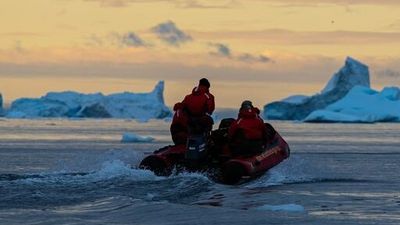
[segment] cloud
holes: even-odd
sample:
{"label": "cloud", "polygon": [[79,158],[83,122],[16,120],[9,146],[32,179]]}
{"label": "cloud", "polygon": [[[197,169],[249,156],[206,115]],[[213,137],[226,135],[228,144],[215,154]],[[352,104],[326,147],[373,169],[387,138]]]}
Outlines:
{"label": "cloud", "polygon": [[251,63],[257,62],[266,63],[271,61],[271,59],[270,58],[263,55],[255,56],[248,53],[244,53],[244,54],[238,56],[237,59],[240,61]]}
{"label": "cloud", "polygon": [[[179,8],[188,8],[207,9],[220,9],[233,8],[236,4],[237,6],[237,2],[236,0],[220,1],[219,2],[215,1],[207,1],[209,2],[202,0],[204,1],[192,0],[183,0],[179,1],[175,1],[175,5]],[[174,1],[169,1],[172,2]]]}
{"label": "cloud", "polygon": [[152,2],[157,3],[161,2],[173,4],[178,8],[193,8],[204,9],[229,8],[238,7],[253,2],[270,3],[282,5],[286,6],[301,7],[310,7],[317,6],[323,4],[346,5],[360,5],[364,4],[375,5],[400,5],[400,1],[396,0],[221,0],[217,1],[213,0],[83,0],[90,2],[97,2],[101,4],[101,6],[108,7],[125,7],[130,4],[139,3],[147,3]]}
{"label": "cloud", "polygon": [[[313,5],[326,4],[347,5],[363,4],[380,5],[400,5],[400,1],[396,0],[378,0],[380,1],[374,0],[262,0],[262,2],[267,3],[277,3],[281,4],[300,5],[304,4]],[[261,1],[259,0],[253,0],[256,1]]]}
{"label": "cloud", "polygon": [[107,45],[122,47],[144,47],[149,46],[148,44],[135,33],[133,32],[129,32],[122,34],[114,32],[112,32],[105,36],[100,36],[95,34],[91,34],[87,39],[87,41],[86,45],[94,47],[106,46]]}
{"label": "cloud", "polygon": [[257,62],[262,63],[266,63],[272,61],[270,58],[263,55],[258,55],[256,56],[249,53],[242,53],[236,56],[232,52],[228,45],[220,43],[210,43],[209,45],[215,48],[215,50],[208,53],[211,55],[228,58],[239,61],[247,63],[255,63]]}
{"label": "cloud", "polygon": [[106,7],[123,7],[127,6],[130,1],[128,0],[86,0],[84,1],[93,2],[99,2],[101,6]]}
{"label": "cloud", "polygon": [[231,52],[230,48],[226,45],[221,43],[210,43],[210,46],[212,46],[216,48],[216,51],[214,51],[210,52],[211,55],[215,55],[225,57],[231,57]]}
{"label": "cloud", "polygon": [[157,35],[159,39],[160,39],[168,44],[173,46],[178,47],[182,44],[193,40],[191,36],[185,33],[176,26],[174,22],[170,21],[168,21],[164,23],[161,23],[151,29],[151,31]]}
{"label": "cloud", "polygon": [[[263,44],[276,45],[332,45],[332,43],[337,44],[370,44],[374,43],[379,44],[386,43],[400,43],[400,32],[379,32],[345,31],[297,31],[281,29],[267,29],[269,30],[239,31],[223,31],[225,30],[210,32],[191,31],[193,35],[200,39],[206,39],[243,40],[255,42],[262,42]],[[331,23],[331,21],[327,21],[327,23]]]}
{"label": "cloud", "polygon": [[217,1],[197,0],[83,0],[85,1],[92,2],[96,2],[100,3],[101,6],[106,7],[125,7],[129,5],[130,4],[139,3],[160,2],[169,3],[174,5],[178,8],[186,8],[209,9],[218,9],[231,8],[237,5],[237,0],[221,0]]}
{"label": "cloud", "polygon": [[[73,77],[77,78],[88,77],[99,78],[97,77],[116,78],[132,78],[137,79],[141,78],[150,79],[166,79],[167,74],[169,79],[190,79],[202,74],[209,74],[224,80],[246,80],[250,76],[259,81],[267,79],[265,76],[267,70],[242,66],[232,66],[231,64],[215,63],[219,66],[213,65],[208,65],[204,63],[196,65],[187,65],[181,62],[156,62],[134,63],[119,63],[111,62],[105,63],[101,60],[97,61],[89,62],[82,61],[74,62],[44,63],[45,62],[36,63],[29,63],[25,64],[0,62],[0,76],[9,76],[14,77],[14,74],[23,77],[49,76],[52,77]],[[300,79],[297,73],[291,72],[290,65],[282,69],[281,67],[268,74],[282,74],[284,73],[294,79]],[[279,76],[271,76],[269,79],[279,80],[286,79]],[[310,75],[309,70],[298,71]],[[306,67],[311,65],[301,64]]]}
{"label": "cloud", "polygon": [[137,35],[133,32],[129,32],[125,34],[121,37],[121,43],[126,46],[133,47],[137,47],[146,46],[146,43]]}

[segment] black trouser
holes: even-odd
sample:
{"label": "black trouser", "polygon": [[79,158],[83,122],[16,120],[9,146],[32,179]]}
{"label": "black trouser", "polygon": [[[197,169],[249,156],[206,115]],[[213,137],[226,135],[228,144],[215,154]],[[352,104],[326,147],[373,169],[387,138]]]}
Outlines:
{"label": "black trouser", "polygon": [[170,127],[170,130],[173,141],[176,144],[186,144],[187,139],[190,134],[207,134],[207,136],[212,129],[213,121],[211,117],[207,115],[204,116],[198,117],[193,117],[189,116],[188,118],[188,122],[187,124],[177,123],[172,123]]}
{"label": "black trouser", "polygon": [[212,130],[213,120],[210,116],[206,115],[202,116],[189,116],[189,120],[188,125],[190,135],[191,134],[197,134],[208,133]]}

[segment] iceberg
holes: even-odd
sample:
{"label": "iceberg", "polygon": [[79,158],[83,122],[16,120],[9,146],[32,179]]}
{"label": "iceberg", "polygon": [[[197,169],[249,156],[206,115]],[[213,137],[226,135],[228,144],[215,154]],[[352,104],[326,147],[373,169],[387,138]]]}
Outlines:
{"label": "iceberg", "polygon": [[304,119],[305,122],[344,122],[342,123],[351,122],[365,123],[382,122],[400,122],[400,89],[397,87],[386,87],[380,92],[374,90],[363,86],[356,86],[343,98],[321,110],[317,110],[313,112]]}
{"label": "iceberg", "polygon": [[1,92],[0,94],[0,116],[4,115],[3,114],[3,100]]}
{"label": "iceberg", "polygon": [[154,141],[154,138],[149,136],[141,136],[134,133],[124,133],[121,140],[122,143],[145,143]]}
{"label": "iceberg", "polygon": [[368,67],[360,62],[348,56],[345,61],[345,65],[336,73],[335,73],[321,92],[312,96],[305,96],[301,95],[291,96],[280,101],[270,103],[264,106],[264,118],[280,120],[303,120],[314,111],[323,109],[341,99],[348,94],[351,89],[356,86],[362,86],[368,88],[370,87],[370,80]]}
{"label": "iceberg", "polygon": [[71,91],[59,92],[51,92],[39,98],[23,98],[15,100],[6,114],[6,117],[13,118],[27,118],[50,117],[70,117],[93,118],[130,118],[145,121],[152,119],[161,119],[172,115],[170,109],[165,105],[163,96],[164,86],[164,82],[160,81],[155,87],[153,91],[148,93],[136,93],[126,92],[107,95],[103,95],[102,93],[86,94]]}

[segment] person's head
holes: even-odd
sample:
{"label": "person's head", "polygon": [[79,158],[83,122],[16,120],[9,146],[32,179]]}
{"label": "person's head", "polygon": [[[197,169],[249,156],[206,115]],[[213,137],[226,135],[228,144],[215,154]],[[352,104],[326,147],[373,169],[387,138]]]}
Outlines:
{"label": "person's head", "polygon": [[210,88],[210,83],[207,78],[203,78],[199,80],[199,86],[206,86],[204,87]]}
{"label": "person's head", "polygon": [[242,102],[240,110],[245,109],[250,109],[254,108],[251,101],[247,100],[246,100]]}

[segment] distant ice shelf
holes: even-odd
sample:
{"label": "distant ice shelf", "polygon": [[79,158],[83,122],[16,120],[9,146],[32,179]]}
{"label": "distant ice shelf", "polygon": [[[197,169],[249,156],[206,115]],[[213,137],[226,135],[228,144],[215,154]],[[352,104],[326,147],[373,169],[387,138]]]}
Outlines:
{"label": "distant ice shelf", "polygon": [[103,95],[102,93],[84,94],[72,91],[58,92],[51,92],[40,98],[23,98],[15,100],[11,105],[10,109],[6,112],[5,116],[11,118],[65,117],[76,118],[76,117],[87,118],[130,118],[145,121],[156,118],[159,119],[170,117],[172,113],[169,108],[165,105],[163,96],[164,86],[164,82],[160,81],[155,87],[153,91],[148,93],[138,93],[126,92],[107,95]]}

